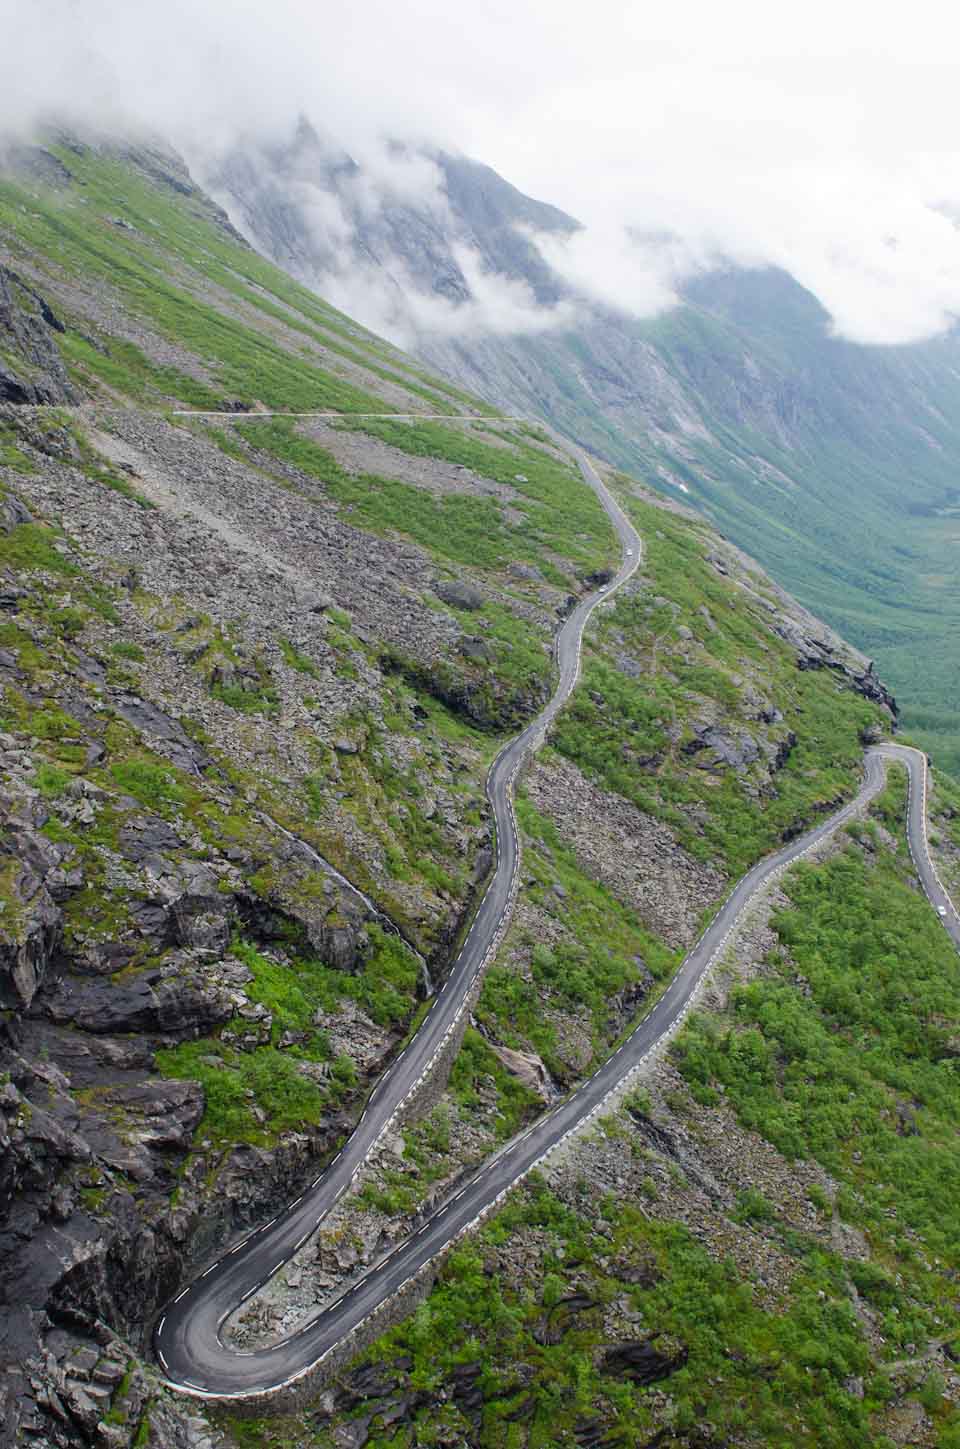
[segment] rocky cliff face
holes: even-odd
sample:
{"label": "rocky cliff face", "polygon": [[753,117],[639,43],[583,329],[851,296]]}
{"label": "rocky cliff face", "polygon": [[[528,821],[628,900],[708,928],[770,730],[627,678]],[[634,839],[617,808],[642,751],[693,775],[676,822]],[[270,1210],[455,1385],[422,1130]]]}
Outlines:
{"label": "rocky cliff face", "polygon": [[[44,373],[83,394],[81,407],[0,409],[0,1230],[4,1443],[207,1445],[215,1433],[163,1392],[148,1358],[151,1315],[235,1234],[293,1198],[359,1113],[364,1092],[397,1051],[419,1002],[443,980],[492,859],[483,781],[492,753],[550,690],[551,638],[572,601],[608,575],[616,554],[609,526],[569,461],[537,430],[489,420],[403,356],[300,289],[237,241],[177,162],[154,151],[79,146],[34,152],[21,206],[0,207],[0,241],[18,249],[16,305],[0,344],[12,348],[27,301],[52,348]],[[523,790],[524,868],[520,905],[436,1114],[386,1141],[364,1180],[240,1327],[254,1337],[311,1310],[476,1162],[606,1054],[663,980],[734,872],[854,788],[864,735],[891,722],[892,704],[867,663],[700,522],[624,477],[610,479],[641,525],[649,550],[628,595],[602,611],[586,648],[584,681]],[[613,1317],[605,1372],[640,1385],[681,1373],[684,1345],[661,1335],[651,1347]],[[354,1433],[343,1421],[365,1397],[388,1395],[394,1371],[375,1382],[361,1374],[296,1434]],[[464,1365],[430,1401],[479,1418],[489,1386]],[[406,415],[467,411],[466,422],[381,423],[348,415],[394,408]],[[270,420],[264,405],[346,411],[339,419]],[[573,1309],[543,1321],[543,1340],[561,1339]],[[401,1422],[429,1406],[404,1388]],[[207,405],[215,415],[183,418],[170,408]]]}
{"label": "rocky cliff face", "polygon": [[567,291],[526,232],[566,236],[580,225],[558,209],[525,196],[490,168],[461,156],[394,147],[392,158],[402,179],[405,165],[420,173],[415,190],[405,192],[401,180],[376,198],[361,167],[329,138],[319,136],[309,123],[301,120],[291,144],[234,150],[210,167],[205,179],[255,246],[321,292],[335,278],[360,272],[370,291],[365,303],[362,286],[355,289],[359,315],[370,319],[370,307],[392,296],[398,327],[430,332],[416,322],[416,293],[437,297],[455,305],[469,303],[473,292],[464,266],[477,263],[483,271],[528,286],[537,304],[550,305]]}
{"label": "rocky cliff face", "polygon": [[[716,525],[760,560],[805,603],[873,655],[918,712],[910,722],[951,768],[960,758],[953,684],[960,661],[955,606],[942,580],[951,572],[949,521],[956,508],[958,334],[919,347],[862,348],[833,337],[829,317],[816,300],[783,271],[730,268],[692,279],[682,289],[681,305],[651,321],[582,296],[548,265],[537,240],[569,237],[579,223],[519,193],[482,165],[441,155],[431,157],[430,204],[386,192],[303,130],[288,146],[230,157],[217,177],[225,202],[258,247],[322,292],[353,274],[372,324],[389,329],[432,367],[505,409],[538,414],[615,464],[697,504]],[[530,307],[510,312],[520,283]],[[365,185],[366,210],[350,203]]]}
{"label": "rocky cliff face", "polygon": [[14,271],[0,265],[0,402],[21,404],[72,403],[78,401],[78,394],[70,384],[53,335],[64,331],[63,326],[41,295],[24,283]]}

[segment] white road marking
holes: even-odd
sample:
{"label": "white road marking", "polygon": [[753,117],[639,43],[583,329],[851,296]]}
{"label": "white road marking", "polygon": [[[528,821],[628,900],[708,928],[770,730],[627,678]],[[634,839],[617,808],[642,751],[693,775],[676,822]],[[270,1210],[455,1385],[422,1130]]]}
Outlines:
{"label": "white road marking", "polygon": [[[760,865],[747,873],[732,889],[720,914],[726,909],[732,909],[732,918],[724,934],[705,962],[692,977],[687,1000],[663,1027],[638,1060],[628,1065],[589,1107],[591,1087],[606,1081],[611,1062],[623,1052],[653,1018],[670,993],[685,979],[683,966],[652,1009],[605,1065],[560,1107],[555,1108],[537,1123],[532,1123],[513,1142],[496,1154],[479,1171],[471,1183],[466,1184],[450,1201],[443,1205],[416,1233],[418,1238],[440,1220],[468,1190],[484,1181],[495,1164],[510,1161],[512,1169],[517,1168],[507,1184],[490,1200],[481,1204],[476,1214],[448,1240],[452,1243],[490,1214],[494,1207],[502,1201],[516,1181],[538,1162],[552,1155],[587,1122],[596,1117],[603,1106],[622,1089],[677,1030],[688,1012],[693,1000],[703,988],[711,970],[724,951],[734,928],[739,925],[760,888],[772,883],[793,863],[807,854],[876,793],[885,777],[885,768],[880,764],[873,779],[872,757],[868,755],[868,777],[856,800],[839,812],[833,821],[817,827],[807,842],[798,850],[789,851],[783,860],[765,871]],[[579,677],[584,629],[588,620],[600,601],[601,593],[610,594],[630,578],[638,565],[639,560],[633,562],[628,570],[618,575],[611,588],[599,592],[569,619],[561,631],[562,636],[571,627],[574,619],[579,621],[574,670],[563,673],[556,694],[535,725],[528,728],[500,753],[491,766],[488,776],[488,793],[498,765],[516,751],[518,756],[506,781],[504,798],[511,831],[509,838],[515,857],[506,898],[498,920],[493,927],[489,945],[477,965],[467,973],[464,983],[465,996],[459,1003],[452,1020],[440,1034],[431,1057],[413,1085],[403,1095],[381,1126],[378,1136],[395,1120],[413,1093],[420,1085],[450,1036],[467,1005],[468,998],[480,974],[499,946],[504,934],[514,895],[519,866],[520,847],[511,792],[514,781],[529,751],[537,746],[545,735],[546,725],[554,718],[572,690]],[[524,1140],[535,1130],[544,1131],[566,1107],[579,1100],[582,1114],[573,1118],[572,1124],[526,1163],[518,1159],[518,1151]],[[626,521],[622,512],[606,492],[595,471],[585,460],[580,464],[583,475],[597,488],[608,514],[615,520]],[[487,888],[456,961],[461,961],[474,934],[479,928],[480,918],[496,883],[495,874]],[[264,1388],[236,1393],[218,1394],[202,1389],[191,1381],[185,1379],[182,1386],[196,1389],[207,1397],[229,1400],[249,1397],[251,1393],[262,1393]],[[304,1365],[273,1388],[281,1388],[297,1382],[315,1366],[316,1361]],[[380,1271],[414,1240],[409,1238],[406,1244],[399,1244],[373,1271]],[[392,1302],[413,1279],[407,1277],[399,1288],[382,1300],[380,1304]],[[708,928],[686,960],[694,959],[715,922]],[[732,903],[748,880],[752,888],[735,908]],[[344,1341],[351,1341],[367,1318],[363,1318],[348,1331]],[[926,762],[923,756],[922,784],[924,813],[926,805]],[[255,1286],[240,1299],[241,1303],[258,1290]],[[927,861],[934,876],[940,883],[927,852]],[[298,1337],[307,1333],[308,1324],[293,1337]],[[324,1178],[322,1174],[313,1181],[316,1188]],[[271,1276],[283,1266],[282,1260],[271,1272]],[[437,1250],[442,1250],[449,1244],[446,1238]],[[925,812],[922,817],[925,836],[926,824]],[[445,421],[452,421],[448,415],[441,415]],[[344,1192],[342,1186],[334,1201]],[[190,1290],[185,1289],[176,1302]],[[628,550],[627,557],[632,558],[632,550]],[[908,775],[912,789],[912,772]],[[338,1160],[344,1148],[333,1161]],[[338,1298],[331,1308],[342,1300]],[[259,415],[236,415],[254,417]],[[426,1020],[434,1018],[432,1013]]]}

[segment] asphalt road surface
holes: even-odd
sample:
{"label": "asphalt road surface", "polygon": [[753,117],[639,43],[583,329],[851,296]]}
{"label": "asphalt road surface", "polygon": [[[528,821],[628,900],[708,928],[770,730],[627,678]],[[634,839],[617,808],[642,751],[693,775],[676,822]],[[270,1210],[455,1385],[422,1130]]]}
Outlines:
{"label": "asphalt road surface", "polygon": [[156,1355],[169,1381],[177,1386],[216,1394],[250,1391],[289,1377],[289,1367],[312,1363],[321,1353],[299,1336],[290,1340],[292,1360],[271,1349],[263,1364],[257,1355],[243,1356],[221,1345],[219,1335],[224,1319],[293,1256],[352,1183],[359,1167],[426,1075],[463,1014],[470,989],[495,946],[499,930],[509,914],[517,884],[520,854],[512,787],[518,768],[539,744],[579,677],[583,630],[593,610],[631,577],[639,565],[642,547],[639,535],[602,483],[591,462],[578,454],[576,459],[586,482],[595,490],[616,531],[621,545],[622,565],[609,582],[576,605],[556,636],[557,688],[545,709],[499,753],[488,772],[487,791],[495,817],[497,866],[449,976],[418,1031],[374,1088],[354,1133],[326,1171],[277,1217],[240,1241],[174,1300],[160,1317],[154,1335]]}
{"label": "asphalt road surface", "polygon": [[907,767],[909,784],[908,807],[908,842],[915,868],[925,893],[942,919],[942,923],[960,952],[960,915],[936,871],[929,854],[926,829],[928,775],[926,757],[921,751],[912,747],[888,743],[875,747],[873,752],[886,759],[897,760]]}
{"label": "asphalt road surface", "polygon": [[520,852],[511,786],[519,766],[539,744],[578,680],[583,631],[593,609],[631,577],[640,562],[642,541],[585,456],[576,456],[584,478],[597,493],[619,536],[623,561],[612,581],[576,605],[557,637],[558,687],[546,709],[501,751],[490,769],[487,786],[496,824],[498,863],[451,973],[415,1036],[376,1085],[354,1133],[328,1168],[276,1217],[238,1241],[165,1307],[154,1329],[154,1350],[170,1386],[208,1399],[240,1399],[287,1387],[306,1374],[351,1332],[493,1208],[518,1180],[619,1093],[657,1047],[683,1022],[705,977],[743,911],[762,886],[838,828],[883,787],[885,759],[896,758],[906,764],[910,777],[909,840],[922,884],[935,907],[947,910],[945,925],[960,949],[960,922],[931,864],[925,834],[926,760],[918,751],[886,744],[867,751],[863,785],[854,800],[807,833],[756,865],[738,884],[653,1008],[592,1078],[488,1160],[405,1241],[301,1329],[269,1347],[245,1353],[225,1345],[220,1337],[226,1320],[297,1252],[353,1181],[359,1166],[426,1074],[464,1012],[469,989],[496,946],[515,894]]}

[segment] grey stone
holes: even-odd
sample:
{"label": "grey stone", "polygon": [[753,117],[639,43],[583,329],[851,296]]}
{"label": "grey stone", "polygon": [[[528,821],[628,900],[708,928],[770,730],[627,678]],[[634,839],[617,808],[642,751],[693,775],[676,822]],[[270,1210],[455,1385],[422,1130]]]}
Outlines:
{"label": "grey stone", "polygon": [[44,883],[46,877],[57,867],[46,852],[44,839],[32,832],[20,832],[8,840],[21,858],[11,863],[9,877],[9,896],[0,912],[0,1005],[29,1008],[47,972],[62,935],[62,914]]}
{"label": "grey stone", "polygon": [[80,400],[70,380],[53,336],[66,330],[41,295],[7,266],[0,265],[0,344],[0,396],[0,401],[16,404],[72,404]]}
{"label": "grey stone", "polygon": [[443,602],[453,607],[470,611],[480,610],[485,602],[483,593],[472,583],[462,580],[438,580],[433,585],[433,591]]}
{"label": "grey stone", "polygon": [[462,656],[470,660],[481,662],[487,662],[494,658],[495,651],[489,642],[476,636],[465,636],[458,642],[458,650]]}

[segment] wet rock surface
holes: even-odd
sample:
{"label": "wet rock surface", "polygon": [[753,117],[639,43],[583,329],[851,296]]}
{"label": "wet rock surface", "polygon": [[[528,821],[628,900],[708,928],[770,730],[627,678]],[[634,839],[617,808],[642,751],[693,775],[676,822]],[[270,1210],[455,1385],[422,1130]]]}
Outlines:
{"label": "wet rock surface", "polygon": [[69,404],[79,401],[79,396],[70,382],[55,339],[65,329],[43,296],[15,272],[0,264],[0,341],[4,357],[0,357],[0,403],[21,404]]}

